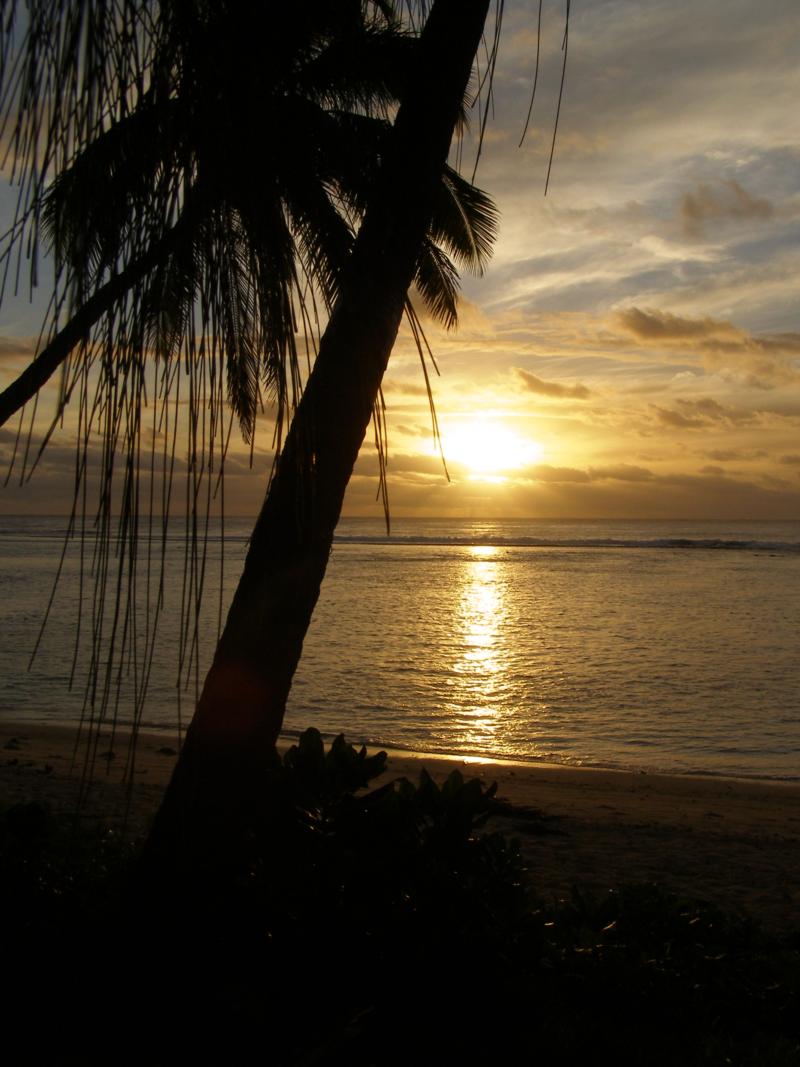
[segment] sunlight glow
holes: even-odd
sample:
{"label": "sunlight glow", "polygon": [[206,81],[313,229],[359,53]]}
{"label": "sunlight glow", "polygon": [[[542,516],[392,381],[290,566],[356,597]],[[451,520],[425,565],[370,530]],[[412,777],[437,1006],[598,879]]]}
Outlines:
{"label": "sunlight glow", "polygon": [[540,461],[544,452],[543,446],[538,442],[516,433],[497,419],[489,417],[478,417],[446,429],[443,434],[444,456],[449,463],[460,464],[467,468],[471,479],[490,481],[503,481],[506,473],[523,468]]}

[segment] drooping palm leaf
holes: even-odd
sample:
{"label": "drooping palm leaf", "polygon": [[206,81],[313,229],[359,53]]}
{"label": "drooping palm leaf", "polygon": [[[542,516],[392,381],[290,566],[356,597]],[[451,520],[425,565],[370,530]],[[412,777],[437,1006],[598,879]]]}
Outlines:
{"label": "drooping palm leaf", "polygon": [[499,217],[496,207],[490,197],[451,168],[447,167],[443,176],[440,194],[431,228],[431,237],[463,267],[477,273],[482,273],[489,259],[497,233]]}
{"label": "drooping palm leaf", "polygon": [[450,330],[457,324],[458,276],[451,260],[429,237],[424,243],[416,266],[415,284],[433,318]]}

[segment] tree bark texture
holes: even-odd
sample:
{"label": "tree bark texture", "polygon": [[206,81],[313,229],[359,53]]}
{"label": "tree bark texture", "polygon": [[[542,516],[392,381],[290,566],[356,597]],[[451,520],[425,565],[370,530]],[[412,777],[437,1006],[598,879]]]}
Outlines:
{"label": "tree bark texture", "polygon": [[229,827],[241,825],[256,802],[262,773],[273,755],[291,684],[325,571],[346,488],[371,418],[381,381],[397,334],[419,251],[433,212],[434,201],[488,11],[489,0],[435,0],[424,28],[414,81],[400,107],[378,181],[356,241],[351,262],[253,532],[243,572],[223,632],[171,782],[151,832],[144,862],[207,851]]}

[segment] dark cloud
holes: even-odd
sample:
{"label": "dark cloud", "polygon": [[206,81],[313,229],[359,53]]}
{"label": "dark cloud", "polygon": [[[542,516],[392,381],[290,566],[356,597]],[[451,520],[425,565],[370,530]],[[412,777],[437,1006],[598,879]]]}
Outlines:
{"label": "dark cloud", "polygon": [[591,392],[586,386],[579,383],[572,385],[566,385],[541,379],[535,375],[521,368],[513,367],[513,372],[526,390],[539,395],[557,398],[585,399],[591,396]]}
{"label": "dark cloud", "polygon": [[706,223],[727,220],[737,221],[770,218],[774,212],[774,207],[768,199],[751,196],[737,181],[730,179],[721,179],[713,184],[702,183],[697,186],[694,192],[685,194],[680,203],[680,214],[685,232],[691,236],[697,236],[701,234]]}
{"label": "dark cloud", "polygon": [[[25,437],[18,443],[15,431],[4,427],[0,429],[0,464],[6,472],[13,462],[12,482],[19,480],[24,468],[26,476],[30,475],[30,499],[37,498],[36,509],[45,509],[50,498],[57,511],[66,499],[71,503],[77,465],[83,466],[89,489],[90,508],[95,506],[102,473],[105,468],[106,456],[99,436],[93,437],[87,448],[79,454],[75,437],[62,438],[55,435],[42,450],[43,438],[39,433],[31,438],[27,461],[25,457]],[[264,495],[265,474],[269,472],[273,459],[272,451],[256,447],[251,460],[250,451],[228,449],[224,465],[226,489],[240,479],[252,484],[254,495]],[[175,454],[166,461],[173,481],[173,504],[184,495],[184,477],[194,477],[186,455],[178,442]],[[149,447],[143,444],[141,460],[140,487],[142,499],[148,498],[150,484]],[[162,488],[162,438],[156,441],[155,453],[155,499],[160,499]],[[124,454],[118,451],[114,479],[118,492],[124,481]],[[215,457],[214,469],[205,468],[205,476],[211,477],[212,487],[220,471],[219,457]]]}
{"label": "dark cloud", "polygon": [[708,318],[692,319],[653,309],[641,309],[637,307],[632,307],[616,312],[613,318],[616,325],[643,342],[702,340],[712,337],[738,337],[741,333],[729,323]]}
{"label": "dark cloud", "polygon": [[[389,476],[400,475],[407,476],[412,474],[430,476],[445,479],[444,469],[441,457],[433,455],[402,453],[395,454],[390,451],[387,464]],[[377,453],[373,450],[360,453],[355,471],[360,476],[375,478],[379,477],[380,469]]]}
{"label": "dark cloud", "polygon": [[781,456],[779,462],[785,465],[800,465],[800,455],[796,454],[790,454]]}
{"label": "dark cloud", "polygon": [[633,482],[641,482],[650,481],[654,477],[653,472],[646,468],[625,464],[615,466],[595,467],[590,467],[586,470],[563,467],[555,467],[548,465],[539,465],[531,469],[527,474],[531,479],[542,482],[565,483],[588,483],[608,481]]}
{"label": "dark cloud", "polygon": [[719,462],[740,461],[746,461],[755,459],[766,458],[768,453],[761,449],[741,450],[743,449],[712,449],[697,453],[697,454]]}
{"label": "dark cloud", "polygon": [[530,477],[534,480],[545,482],[571,482],[588,483],[592,479],[587,471],[573,468],[559,467],[554,467],[547,465],[538,465],[529,472]]}
{"label": "dark cloud", "polygon": [[727,321],[708,318],[689,318],[654,309],[642,309],[635,306],[615,312],[613,322],[641,342],[700,342],[703,347],[719,351],[735,351],[744,348],[792,355],[800,353],[800,332],[784,332],[755,336]]}
{"label": "dark cloud", "polygon": [[634,337],[640,345],[693,351],[701,355],[706,366],[711,370],[741,378],[746,385],[757,388],[769,389],[798,381],[798,374],[790,359],[800,354],[800,332],[785,332],[756,336],[725,321],[708,318],[689,318],[654,309],[642,309],[634,306],[617,312],[611,317],[615,327]]}
{"label": "dark cloud", "polygon": [[726,407],[708,396],[697,400],[678,399],[672,409],[652,405],[658,421],[667,426],[682,429],[705,429],[714,424],[731,425],[739,425],[753,421],[754,414]]}
{"label": "dark cloud", "polygon": [[654,406],[659,421],[665,425],[670,427],[682,429],[695,429],[704,428],[707,424],[705,420],[689,416],[682,413],[680,411],[670,410]]}
{"label": "dark cloud", "polygon": [[600,467],[589,467],[590,480],[608,480],[630,482],[640,482],[652,480],[654,476],[652,471],[646,468],[627,464],[621,464],[616,466]]}
{"label": "dark cloud", "polygon": [[646,514],[654,518],[672,519],[676,518],[706,520],[711,518],[733,520],[757,516],[767,519],[794,519],[800,507],[800,493],[788,487],[755,484],[717,475],[695,474],[682,479],[656,478],[646,485],[632,485],[620,482],[581,484],[532,484],[526,495],[520,494],[520,503],[543,517],[558,517],[569,515],[578,518],[592,518],[598,516],[632,518]]}

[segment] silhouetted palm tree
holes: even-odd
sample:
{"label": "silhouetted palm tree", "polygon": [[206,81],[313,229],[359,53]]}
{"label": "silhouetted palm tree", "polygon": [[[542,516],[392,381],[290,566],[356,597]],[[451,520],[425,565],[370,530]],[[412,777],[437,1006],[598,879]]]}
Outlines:
{"label": "silhouetted palm tree", "polygon": [[[61,394],[80,393],[83,441],[96,411],[102,411],[108,464],[122,438],[127,455],[122,514],[135,519],[139,446],[148,350],[160,357],[165,397],[182,355],[201,384],[193,409],[209,402],[218,440],[223,362],[230,399],[247,438],[253,434],[263,384],[277,403],[277,423],[294,414],[251,543],[243,574],[154,836],[156,852],[173,845],[185,824],[204,833],[219,811],[227,822],[252,801],[252,788],[280,729],[288,691],[323,577],[346,486],[380,395],[380,384],[414,280],[432,312],[450,326],[456,319],[457,274],[451,259],[480,269],[489,251],[496,217],[488,199],[446,166],[450,142],[457,124],[490,0],[435,0],[419,37],[400,31],[392,4],[348,2],[265,5],[236,2],[155,4],[96,0],[33,1],[27,20],[7,35],[5,55],[14,56],[15,36],[28,32],[20,66],[11,66],[6,111],[13,119],[13,143],[23,163],[22,205],[6,254],[43,230],[55,254],[57,277],[48,360],[31,381],[70,354]],[[313,298],[330,314],[312,370],[303,388],[296,332],[314,338]],[[98,399],[89,400],[91,365],[100,368]],[[110,516],[111,492],[106,488],[102,508]]]}
{"label": "silhouetted palm tree", "polygon": [[173,777],[151,834],[148,856],[158,863],[183,855],[191,865],[218,848],[224,851],[232,826],[246,825],[248,813],[257,809],[261,776],[279,733],[291,682],[324,575],[345,491],[374,408],[424,242],[440,195],[442,175],[487,13],[489,0],[435,0],[421,35],[414,79],[405,90],[364,215],[314,367],[297,410],[251,540],[244,570]]}
{"label": "silhouetted palm tree", "polygon": [[[391,128],[387,117],[413,70],[414,38],[401,32],[388,4],[371,4],[372,17],[351,2],[288,5],[275,10],[263,5],[232,2],[167,4],[150,27],[142,19],[149,5],[126,4],[126,32],[109,21],[106,2],[34,2],[25,63],[10,71],[6,118],[15,117],[14,140],[30,170],[23,185],[22,208],[5,248],[6,262],[25,236],[35,242],[41,225],[57,266],[57,306],[67,318],[38,358],[0,397],[0,425],[30,399],[98,321],[95,342],[110,331],[108,319],[138,286],[135,320],[114,343],[136,333],[162,356],[178,350],[198,301],[207,307],[208,332],[220,338],[227,362],[229,397],[249,439],[258,409],[259,383],[275,394],[281,422],[299,381],[296,314],[312,290],[329,312]],[[421,248],[415,279],[432,312],[449,326],[456,320],[457,273],[441,245],[463,265],[480,268],[488,255],[495,219],[488,199],[446,166],[435,226]],[[94,63],[94,76],[117,59],[115,33],[132,40],[146,34],[144,55],[127,74],[104,71],[108,96],[92,97],[98,88],[85,77],[80,93],[50,119],[44,159],[30,154],[31,144],[49,101],[46,94],[26,99],[29,84],[45,77],[47,49],[59,56],[58,70]],[[88,133],[81,130],[102,110],[106,117]],[[77,148],[65,162],[62,144],[72,138]],[[100,40],[88,45],[91,23]]]}

